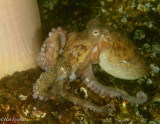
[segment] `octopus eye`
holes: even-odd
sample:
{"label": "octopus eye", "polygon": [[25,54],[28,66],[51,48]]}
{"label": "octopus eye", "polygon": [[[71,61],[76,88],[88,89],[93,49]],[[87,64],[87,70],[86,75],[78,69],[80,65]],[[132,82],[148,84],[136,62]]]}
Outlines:
{"label": "octopus eye", "polygon": [[93,33],[94,36],[96,36],[100,33],[99,32],[98,30],[94,30]]}

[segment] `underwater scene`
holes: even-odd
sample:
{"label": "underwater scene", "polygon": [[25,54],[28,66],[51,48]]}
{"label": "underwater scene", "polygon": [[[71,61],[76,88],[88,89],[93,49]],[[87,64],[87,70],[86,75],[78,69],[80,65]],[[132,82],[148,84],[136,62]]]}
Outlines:
{"label": "underwater scene", "polygon": [[1,40],[0,53],[0,123],[5,124],[160,124],[160,0],[23,0],[7,1],[0,0],[0,6],[2,14],[0,24],[2,28],[0,31]]}

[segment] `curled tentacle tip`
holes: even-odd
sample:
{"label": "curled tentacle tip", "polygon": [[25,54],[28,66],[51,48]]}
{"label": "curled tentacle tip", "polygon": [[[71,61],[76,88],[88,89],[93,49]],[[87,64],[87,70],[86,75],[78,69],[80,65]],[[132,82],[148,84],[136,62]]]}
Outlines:
{"label": "curled tentacle tip", "polygon": [[138,101],[139,99],[139,104],[143,104],[144,103],[148,100],[148,98],[147,94],[142,91],[138,91],[140,92],[137,92],[136,97]]}
{"label": "curled tentacle tip", "polygon": [[39,96],[39,100],[43,101],[44,99],[44,97],[43,96]]}
{"label": "curled tentacle tip", "polygon": [[45,96],[40,96],[38,92],[34,92],[32,96],[34,99],[38,99],[37,98],[41,101],[47,101],[49,99],[44,97]]}
{"label": "curled tentacle tip", "polygon": [[32,96],[35,100],[36,99],[38,98],[38,93],[36,92],[34,92]]}
{"label": "curled tentacle tip", "polygon": [[33,86],[33,93],[32,97],[35,99],[37,99],[39,97],[39,93],[37,91],[36,83],[34,83]]}
{"label": "curled tentacle tip", "polygon": [[35,93],[37,89],[36,84],[35,82],[33,85],[33,92]]}
{"label": "curled tentacle tip", "polygon": [[39,100],[42,101],[47,101],[49,99],[44,96],[39,96]]}

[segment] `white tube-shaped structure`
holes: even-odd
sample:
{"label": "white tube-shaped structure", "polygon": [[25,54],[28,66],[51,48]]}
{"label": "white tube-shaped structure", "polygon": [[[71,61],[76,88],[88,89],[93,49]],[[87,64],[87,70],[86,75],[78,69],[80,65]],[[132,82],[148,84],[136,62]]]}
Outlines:
{"label": "white tube-shaped structure", "polygon": [[40,19],[37,2],[36,0],[0,0],[0,79],[6,75],[10,75],[17,71],[21,71],[36,67],[37,66],[36,57],[40,48],[41,42],[42,44],[41,30],[41,26]]}

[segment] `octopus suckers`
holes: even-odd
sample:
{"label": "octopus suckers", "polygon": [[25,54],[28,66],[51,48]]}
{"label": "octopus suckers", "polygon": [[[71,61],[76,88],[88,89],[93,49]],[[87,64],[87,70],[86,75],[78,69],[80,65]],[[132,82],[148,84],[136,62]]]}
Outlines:
{"label": "octopus suckers", "polygon": [[126,64],[128,63],[128,62],[124,60],[121,61]]}
{"label": "octopus suckers", "polygon": [[63,52],[63,50],[61,48],[59,51],[60,56]]}
{"label": "octopus suckers", "polygon": [[53,45],[52,43],[48,46],[53,47],[54,47],[54,43]]}
{"label": "octopus suckers", "polygon": [[85,78],[86,83],[87,82],[89,82],[91,81],[87,78]]}
{"label": "octopus suckers", "polygon": [[43,52],[46,50],[42,47],[41,50]]}
{"label": "octopus suckers", "polygon": [[60,68],[62,72],[63,71],[66,70],[62,67]]}
{"label": "octopus suckers", "polygon": [[44,59],[43,55],[40,60],[43,61]]}
{"label": "octopus suckers", "polygon": [[96,45],[95,47],[94,47],[92,52],[97,52],[98,49]]}
{"label": "octopus suckers", "polygon": [[70,81],[72,81],[76,79],[76,76],[74,72],[73,71],[69,77]]}
{"label": "octopus suckers", "polygon": [[43,45],[43,47],[46,47],[47,46],[44,42]]}
{"label": "octopus suckers", "polygon": [[52,34],[52,32],[49,32],[48,36],[49,34],[49,38]]}

